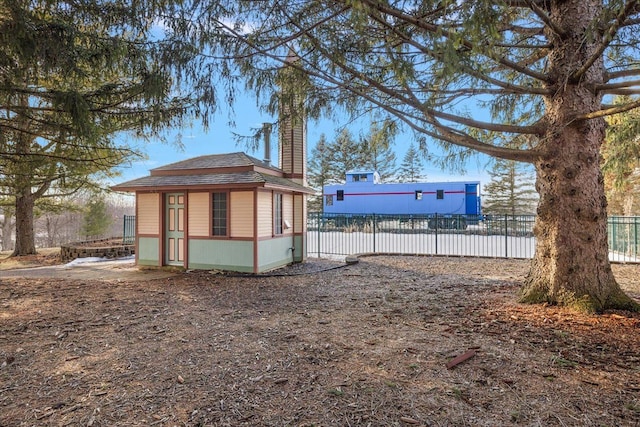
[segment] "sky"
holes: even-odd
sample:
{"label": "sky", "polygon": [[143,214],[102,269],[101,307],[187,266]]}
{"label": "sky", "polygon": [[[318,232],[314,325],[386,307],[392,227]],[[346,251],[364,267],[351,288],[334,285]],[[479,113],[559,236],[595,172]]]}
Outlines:
{"label": "sky", "polygon": [[[158,142],[143,143],[124,136],[126,142],[140,147],[147,155],[147,159],[135,162],[131,165],[121,169],[121,176],[111,180],[110,185],[149,175],[149,170],[167,164],[203,155],[228,153],[241,151],[260,159],[264,159],[264,145],[260,146],[257,151],[248,151],[243,143],[237,143],[233,134],[250,135],[253,129],[261,127],[263,122],[274,122],[273,118],[259,111],[254,99],[247,94],[239,97],[233,111],[234,127],[229,124],[229,109],[224,107],[219,109],[206,132],[197,122],[189,128],[173,130],[172,135],[182,134],[182,149],[175,145]],[[466,174],[462,175],[453,171],[441,170],[439,166],[425,162],[424,174],[429,182],[466,180],[480,181],[483,187],[489,180],[486,168],[488,157],[478,155],[465,164]],[[312,121],[307,122],[307,132],[308,154],[310,156],[315,145],[323,132],[329,141],[333,141],[347,121],[346,116],[344,122],[336,122],[328,120]],[[396,154],[396,166],[400,165],[405,154],[413,139],[412,135],[408,132],[398,134],[392,147]],[[369,131],[369,121],[353,122],[348,127],[354,137]],[[272,164],[277,165],[277,131],[271,137],[271,150]],[[437,155],[436,147],[429,147],[430,153]]]}

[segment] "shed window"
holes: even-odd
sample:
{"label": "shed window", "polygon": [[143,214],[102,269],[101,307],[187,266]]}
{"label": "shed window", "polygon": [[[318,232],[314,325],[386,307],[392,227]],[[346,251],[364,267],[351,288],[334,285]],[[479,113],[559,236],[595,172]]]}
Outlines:
{"label": "shed window", "polygon": [[212,219],[213,217],[212,234],[215,236],[227,236],[227,192],[220,192],[218,193],[212,193]]}
{"label": "shed window", "polygon": [[326,195],[325,198],[325,205],[328,206],[332,206],[333,204],[333,195]]}
{"label": "shed window", "polygon": [[337,201],[343,201],[344,199],[344,190],[337,190]]}
{"label": "shed window", "polygon": [[415,200],[422,200],[422,196],[423,196],[422,190],[416,190],[415,193]]}
{"label": "shed window", "polygon": [[283,198],[281,193],[275,193],[274,196],[274,235],[281,235],[283,232]]}
{"label": "shed window", "polygon": [[437,199],[443,199],[444,197],[444,190],[437,190],[436,193]]}

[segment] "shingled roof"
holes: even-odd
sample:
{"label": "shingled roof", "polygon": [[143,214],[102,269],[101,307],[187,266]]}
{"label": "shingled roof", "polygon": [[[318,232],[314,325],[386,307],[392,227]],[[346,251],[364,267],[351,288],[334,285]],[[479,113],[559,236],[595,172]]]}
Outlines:
{"label": "shingled roof", "polygon": [[112,189],[118,191],[143,191],[156,189],[169,190],[183,190],[189,188],[214,188],[235,186],[248,187],[264,187],[313,194],[313,190],[285,177],[282,170],[246,154],[241,152],[221,154],[201,156],[162,166],[151,170],[149,176],[136,179],[113,186]]}
{"label": "shingled roof", "polygon": [[281,170],[263,161],[242,152],[237,152],[233,153],[205,155],[165,165],[151,170],[153,176],[153,171],[170,171],[196,169],[210,169],[229,168],[248,167],[255,166],[281,172]]}

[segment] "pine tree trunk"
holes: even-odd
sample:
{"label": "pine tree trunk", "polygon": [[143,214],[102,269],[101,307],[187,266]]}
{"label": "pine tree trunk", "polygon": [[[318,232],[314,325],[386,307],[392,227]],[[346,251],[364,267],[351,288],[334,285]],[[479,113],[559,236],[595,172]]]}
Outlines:
{"label": "pine tree trunk", "polygon": [[568,129],[562,139],[554,144],[557,150],[536,164],[538,189],[540,198],[535,226],[537,242],[535,255],[522,292],[522,302],[544,302],[569,306],[585,311],[598,312],[612,308],[635,309],[634,302],[622,292],[613,275],[608,256],[606,200],[602,175],[600,171],[598,145],[592,134],[588,139],[577,129]]}
{"label": "pine tree trunk", "polygon": [[553,47],[549,57],[550,88],[553,94],[545,99],[548,129],[540,146],[539,158],[536,164],[536,187],[540,196],[535,229],[537,240],[536,252],[522,291],[522,302],[546,302],[574,307],[584,311],[599,312],[609,308],[638,309],[638,304],[623,293],[613,275],[608,256],[606,201],[603,176],[600,167],[600,147],[605,137],[605,121],[601,118],[576,120],[576,116],[599,110],[602,105],[602,94],[590,89],[606,80],[602,59],[597,59],[587,72],[577,77],[573,76],[596,50],[600,38],[589,34],[590,24],[602,11],[602,2],[597,0],[567,0],[551,2],[550,15],[560,28],[570,29],[571,37],[549,34]]}
{"label": "pine tree trunk", "polygon": [[36,254],[34,226],[34,197],[30,194],[16,196],[16,242],[14,251],[12,256],[20,256]]}
{"label": "pine tree trunk", "polygon": [[12,236],[13,232],[12,219],[12,213],[5,209],[3,211],[4,219],[1,225],[2,233],[2,237],[0,243],[1,249],[4,251],[13,250],[14,246]]}

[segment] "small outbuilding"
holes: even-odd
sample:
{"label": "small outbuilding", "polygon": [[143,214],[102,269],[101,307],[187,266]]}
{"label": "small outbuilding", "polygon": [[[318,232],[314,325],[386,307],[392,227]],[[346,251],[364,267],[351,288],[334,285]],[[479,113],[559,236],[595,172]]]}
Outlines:
{"label": "small outbuilding", "polygon": [[258,273],[307,260],[306,197],[315,192],[306,186],[306,131],[304,123],[292,125],[290,120],[283,120],[280,125],[279,152],[279,168],[271,165],[267,138],[264,161],[241,152],[201,156],[156,168],[150,171],[150,175],[114,186],[112,190],[135,192],[136,202],[136,264],[143,266],[178,266],[190,269],[216,269],[243,272]]}

